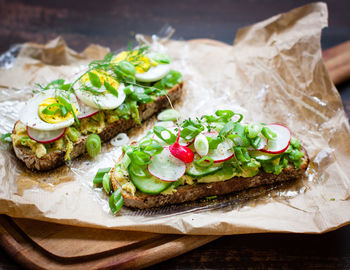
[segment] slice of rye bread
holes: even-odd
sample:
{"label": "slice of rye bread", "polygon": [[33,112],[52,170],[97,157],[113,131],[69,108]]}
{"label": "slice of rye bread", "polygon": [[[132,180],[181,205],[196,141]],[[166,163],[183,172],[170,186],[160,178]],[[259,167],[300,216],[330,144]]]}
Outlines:
{"label": "slice of rye bread", "polygon": [[[193,185],[184,185],[177,187],[177,191],[172,194],[166,195],[161,194],[155,195],[149,195],[136,190],[135,196],[122,189],[122,194],[124,198],[124,205],[129,207],[141,209],[164,206],[164,205],[179,204],[185,202],[192,201],[210,196],[229,194],[230,193],[264,185],[267,185],[285,181],[294,180],[302,177],[308,167],[309,159],[306,151],[303,148],[304,154],[304,161],[297,171],[292,164],[291,164],[278,175],[267,173],[261,170],[258,174],[253,177],[234,177],[228,180],[224,181],[208,183],[197,183]],[[119,184],[116,180],[112,169],[111,174],[111,180],[114,191],[121,186]]]}
{"label": "slice of rye bread", "polygon": [[[14,150],[17,157],[24,162],[27,167],[32,170],[44,171],[54,169],[65,163],[64,157],[65,155],[65,151],[57,151],[47,154],[41,158],[36,157],[28,147],[13,145]],[[133,127],[137,126],[137,123],[132,119],[127,120],[125,119],[121,119],[117,121],[107,125],[102,132],[98,134],[103,142],[109,141],[119,133],[124,132]],[[156,113],[170,106],[169,99],[165,96],[160,96],[153,103],[144,104],[139,106],[139,110],[140,120],[143,121],[149,118]],[[88,135],[84,136],[81,136],[78,141],[74,143],[73,149],[70,155],[71,159],[73,159],[86,152],[86,148],[85,145]],[[174,102],[182,97],[183,87],[183,82],[168,90],[168,96],[171,102]],[[12,132],[15,133],[15,127]]]}

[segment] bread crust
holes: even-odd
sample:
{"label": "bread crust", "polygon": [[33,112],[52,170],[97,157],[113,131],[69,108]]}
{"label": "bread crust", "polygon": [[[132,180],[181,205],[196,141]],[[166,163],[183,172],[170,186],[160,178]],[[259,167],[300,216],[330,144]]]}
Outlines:
{"label": "bread crust", "polygon": [[[65,155],[65,151],[57,151],[47,154],[41,158],[36,157],[29,148],[22,146],[15,146],[13,143],[13,148],[17,158],[24,162],[27,167],[32,170],[45,171],[59,167],[65,163],[64,157]],[[121,132],[124,132],[133,127],[137,126],[137,123],[132,119],[127,120],[125,119],[118,119],[120,120],[107,125],[99,135],[102,142],[107,142]],[[155,102],[140,105],[138,109],[139,109],[140,120],[143,121],[149,118],[154,114],[165,108],[170,106],[167,96],[161,96],[154,101]],[[70,155],[71,159],[75,158],[86,152],[86,149],[85,145],[88,135],[80,137],[78,141],[74,143],[73,149]],[[183,90],[183,82],[168,90],[168,96],[172,103],[181,98]],[[15,126],[12,132],[15,134]]]}
{"label": "bread crust", "polygon": [[[222,195],[264,185],[273,184],[280,182],[295,180],[303,176],[309,164],[309,158],[305,149],[303,149],[304,153],[304,162],[297,171],[292,164],[286,168],[278,175],[271,173],[267,173],[261,170],[258,174],[253,177],[234,177],[228,180],[224,181],[209,183],[199,183],[192,185],[184,185],[177,187],[177,191],[172,194],[162,195],[164,194],[153,195],[149,195],[138,191],[133,195],[122,189],[122,194],[124,198],[124,205],[133,208],[144,209],[163,206],[165,205],[178,204],[211,196]],[[111,174],[111,179],[114,190],[121,187],[116,180],[112,169]]]}

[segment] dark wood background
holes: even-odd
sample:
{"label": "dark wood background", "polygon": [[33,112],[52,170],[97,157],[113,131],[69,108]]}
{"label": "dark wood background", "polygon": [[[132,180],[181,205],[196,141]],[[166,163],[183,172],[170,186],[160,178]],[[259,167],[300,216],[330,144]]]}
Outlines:
{"label": "dark wood background", "polygon": [[[34,1],[0,0],[0,54],[6,51],[14,44],[28,41],[45,42],[61,34],[71,48],[80,51],[91,43],[97,43],[109,47],[113,50],[126,45],[134,33],[156,34],[165,25],[172,25],[176,30],[174,39],[212,38],[229,43],[233,42],[237,29],[267,18],[275,14],[306,4],[312,1],[280,0],[263,0],[235,1],[223,0],[163,1],[159,0],[147,1],[113,1],[109,0],[99,1],[70,0],[52,1],[38,0]],[[272,234],[225,236],[193,251],[152,267],[152,269],[227,269],[231,268],[288,269],[350,269],[350,225],[322,235]],[[338,0],[336,1],[327,1],[329,10],[329,27],[323,31],[322,42],[323,50],[350,39],[350,0]],[[0,247],[0,269],[22,269],[10,258]],[[350,81],[337,86],[345,105],[350,105]]]}

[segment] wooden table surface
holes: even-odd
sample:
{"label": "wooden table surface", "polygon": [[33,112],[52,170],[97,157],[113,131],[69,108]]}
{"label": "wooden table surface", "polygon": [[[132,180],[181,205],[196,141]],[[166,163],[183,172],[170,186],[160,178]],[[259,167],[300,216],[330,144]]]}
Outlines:
{"label": "wooden table surface", "polygon": [[[232,43],[237,29],[280,13],[310,2],[306,1],[286,0],[282,1],[270,0],[231,1],[227,0],[160,1],[73,1],[65,0],[55,1],[35,0],[37,1],[0,0],[0,54],[9,49],[11,45],[28,41],[44,42],[61,34],[69,45],[79,51],[91,43],[96,43],[116,49],[125,46],[133,33],[153,34],[158,32],[162,26],[169,24],[176,29],[175,38],[191,39],[196,38],[210,38]],[[152,269],[220,269],[238,268],[281,269],[350,269],[350,225],[332,232],[321,235],[287,234],[261,234],[230,236],[225,236],[195,250],[152,267]],[[323,31],[322,42],[323,50],[350,39],[350,0],[339,0],[337,1],[327,1],[329,10],[329,27]],[[22,269],[4,252],[0,247],[0,269]],[[346,106],[350,107],[350,81],[337,86]]]}

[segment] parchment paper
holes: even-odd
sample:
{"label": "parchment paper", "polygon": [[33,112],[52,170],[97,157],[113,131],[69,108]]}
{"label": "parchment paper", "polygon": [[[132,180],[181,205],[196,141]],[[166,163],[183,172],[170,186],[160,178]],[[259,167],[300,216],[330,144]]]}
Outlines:
{"label": "parchment paper", "polygon": [[[168,41],[163,45],[153,36],[153,45],[169,53],[174,58],[174,68],[184,73],[186,90],[181,103],[176,105],[184,117],[212,113],[219,109],[231,109],[245,115],[245,120],[268,123],[280,122],[287,125],[302,142],[309,154],[311,163],[306,175],[295,187],[268,194],[264,199],[256,200],[235,207],[170,215],[144,216],[131,216],[123,209],[117,217],[109,212],[107,198],[100,189],[93,188],[92,180],[98,167],[112,166],[122,151],[107,144],[103,148],[103,153],[93,160],[83,157],[73,161],[70,165],[46,174],[28,173],[5,144],[1,145],[0,170],[0,212],[15,217],[23,217],[74,225],[166,233],[205,234],[233,234],[267,232],[286,232],[319,233],[335,229],[350,222],[349,178],[350,136],[349,125],[344,113],[340,97],[328,74],[321,57],[320,37],[322,28],[327,26],[327,6],[322,3],[316,3],[278,15],[249,27],[239,30],[233,46],[207,40],[187,41]],[[30,97],[33,83],[46,83],[57,78],[69,78],[84,67],[90,60],[103,57],[107,49],[94,45],[80,54],[69,49],[60,37],[45,45],[25,44],[12,68],[0,70],[0,103],[1,123],[0,132],[9,132],[18,118],[18,113],[25,100]],[[133,140],[152,127],[153,121],[147,121],[142,129],[134,129],[128,133]]]}

